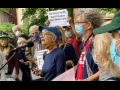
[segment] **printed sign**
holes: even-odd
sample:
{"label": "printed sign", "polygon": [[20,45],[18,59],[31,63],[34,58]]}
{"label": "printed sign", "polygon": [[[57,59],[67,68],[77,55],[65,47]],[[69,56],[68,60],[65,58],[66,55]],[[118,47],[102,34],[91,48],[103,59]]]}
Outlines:
{"label": "printed sign", "polygon": [[50,21],[50,25],[48,26],[52,27],[57,26],[55,25],[64,26],[70,26],[68,22],[67,21],[68,13],[67,9],[62,9],[64,10],[59,10],[51,11],[47,12],[48,16],[48,18]]}
{"label": "printed sign", "polygon": [[42,67],[44,63],[43,56],[44,52],[48,50],[46,49],[44,50],[42,50],[38,51],[37,56],[38,54],[37,59],[38,63],[38,67],[41,71],[42,69]]}

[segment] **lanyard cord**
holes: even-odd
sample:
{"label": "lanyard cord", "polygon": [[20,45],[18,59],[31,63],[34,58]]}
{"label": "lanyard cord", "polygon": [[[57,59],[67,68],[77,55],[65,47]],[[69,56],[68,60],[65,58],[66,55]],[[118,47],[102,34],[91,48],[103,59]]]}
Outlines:
{"label": "lanyard cord", "polygon": [[81,54],[83,49],[86,45],[87,42],[93,34],[93,31],[91,34],[87,39],[84,45],[83,47],[82,45],[82,48],[80,52],[80,56]]}

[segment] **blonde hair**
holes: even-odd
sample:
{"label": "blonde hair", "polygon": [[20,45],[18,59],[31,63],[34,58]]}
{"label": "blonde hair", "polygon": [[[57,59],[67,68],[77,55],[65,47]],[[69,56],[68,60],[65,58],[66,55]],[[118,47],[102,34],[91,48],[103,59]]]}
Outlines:
{"label": "blonde hair", "polygon": [[66,47],[67,43],[67,37],[66,37],[63,29],[59,26],[55,26],[55,27],[60,33],[62,37],[62,41],[64,46],[63,51]]}
{"label": "blonde hair", "polygon": [[17,43],[18,44],[22,41],[26,43],[27,43],[27,40],[25,38],[21,37],[19,37]]}
{"label": "blonde hair", "polygon": [[97,40],[95,40],[94,44],[95,42],[95,46],[92,53],[93,57],[93,58],[96,62],[98,60],[95,60],[95,54],[99,54],[100,56],[100,58],[101,56],[104,60],[102,64],[103,70],[107,71],[111,71],[109,72],[114,76],[120,76],[120,68],[116,66],[113,62],[111,58],[110,51],[110,46],[112,39],[112,37],[110,33],[102,33],[104,34],[99,34],[99,38],[98,36]]}

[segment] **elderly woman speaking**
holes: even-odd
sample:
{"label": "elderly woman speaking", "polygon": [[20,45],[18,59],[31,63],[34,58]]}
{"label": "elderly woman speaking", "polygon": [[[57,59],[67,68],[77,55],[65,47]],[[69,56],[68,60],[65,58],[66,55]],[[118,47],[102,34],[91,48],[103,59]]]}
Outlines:
{"label": "elderly woman speaking", "polygon": [[[39,26],[39,31],[43,32],[42,33],[40,37],[41,37],[41,42],[45,49],[49,49],[48,50],[46,53],[43,66],[41,71],[40,69],[39,71],[41,76],[44,76],[44,80],[46,81],[50,81],[54,79],[56,77],[64,72],[65,72],[66,61],[65,59],[66,57],[64,51],[58,47],[58,43],[60,35],[59,31],[55,28],[53,27]],[[36,72],[32,71],[33,74],[38,75]]]}

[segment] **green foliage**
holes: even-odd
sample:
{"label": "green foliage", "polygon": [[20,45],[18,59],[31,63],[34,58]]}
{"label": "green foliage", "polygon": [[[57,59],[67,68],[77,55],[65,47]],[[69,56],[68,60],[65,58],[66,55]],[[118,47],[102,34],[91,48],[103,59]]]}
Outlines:
{"label": "green foliage", "polygon": [[9,34],[13,33],[12,32],[12,27],[16,24],[13,24],[8,22],[6,23],[2,23],[0,26],[0,31],[3,31],[8,33]]}
{"label": "green foliage", "polygon": [[[58,10],[63,9],[67,9],[68,11],[69,16],[71,16],[73,20],[73,8],[26,8],[24,13],[22,19],[29,18],[28,28],[29,30],[30,26],[35,25],[44,25],[45,27],[45,23],[48,18],[47,13],[49,11]],[[36,18],[35,19],[31,19],[32,16],[36,16]]]}
{"label": "green foliage", "polygon": [[0,8],[0,12],[4,11],[4,10],[8,11],[11,10],[15,10],[17,8]]}
{"label": "green foliage", "polygon": [[107,12],[115,13],[116,14],[119,9],[120,8],[99,8],[102,12],[104,18]]}
{"label": "green foliage", "polygon": [[22,33],[23,33],[28,36],[29,34],[28,25],[20,25],[20,27],[22,31]]}

